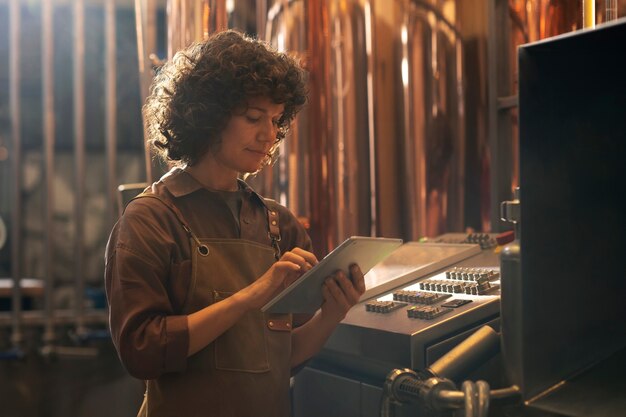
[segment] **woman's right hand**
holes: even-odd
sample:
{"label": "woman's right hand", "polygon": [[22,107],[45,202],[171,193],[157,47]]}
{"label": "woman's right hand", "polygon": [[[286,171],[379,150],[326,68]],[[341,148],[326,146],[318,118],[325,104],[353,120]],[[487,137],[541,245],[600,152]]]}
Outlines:
{"label": "woman's right hand", "polygon": [[248,311],[260,309],[264,305],[283,288],[290,284],[315,265],[317,260],[314,254],[299,248],[295,248],[291,251],[287,252],[260,277],[253,283],[242,289],[231,296],[216,303],[211,304],[206,307],[187,316],[187,320],[189,332],[189,340],[188,355],[192,355],[209,344],[231,327]]}
{"label": "woman's right hand", "polygon": [[309,270],[318,263],[316,256],[312,253],[300,248],[294,248],[293,250],[285,252],[278,261],[273,264],[261,277],[254,282],[237,293],[243,300],[249,309],[259,309],[269,301],[280,291],[288,286],[300,277],[304,273]]}

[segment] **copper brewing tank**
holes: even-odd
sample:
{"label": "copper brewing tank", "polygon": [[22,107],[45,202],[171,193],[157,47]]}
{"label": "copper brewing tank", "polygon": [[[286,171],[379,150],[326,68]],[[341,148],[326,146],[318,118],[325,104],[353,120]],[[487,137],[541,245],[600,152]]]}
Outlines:
{"label": "copper brewing tank", "polygon": [[371,8],[370,2],[365,0],[337,1],[269,1],[264,37],[277,49],[289,51],[299,57],[309,72],[309,103],[298,117],[287,140],[281,146],[281,155],[273,169],[264,171],[252,182],[260,192],[286,205],[310,227],[309,231],[319,254],[323,254],[351,235],[376,235],[375,214],[375,195],[373,137],[372,47]]}
{"label": "copper brewing tank", "polygon": [[401,2],[401,11],[396,26],[400,34],[398,49],[400,80],[399,90],[402,101],[398,106],[402,111],[401,125],[403,176],[406,182],[402,190],[404,211],[403,216],[407,239],[416,240],[423,236],[432,237],[450,231],[461,232],[464,226],[464,207],[465,143],[463,45],[456,15],[456,4],[454,0],[431,2],[412,0]]}
{"label": "copper brewing tank", "polygon": [[269,10],[266,37],[277,47],[298,52],[305,57],[311,76],[311,101],[294,134],[286,143],[283,155],[274,172],[274,193],[299,214],[311,219],[311,231],[326,248],[331,248],[349,235],[366,234],[397,236],[410,240],[463,229],[463,159],[464,145],[462,43],[454,22],[454,1],[434,5],[415,1],[373,2],[361,0],[345,1],[319,1],[277,1]]}
{"label": "copper brewing tank", "polygon": [[[468,225],[482,231],[499,230],[493,221],[492,207],[517,184],[515,48],[520,43],[574,29],[579,12],[564,1],[512,1],[493,11],[491,3],[480,0],[465,2],[456,0],[168,0],[168,54],[193,40],[203,39],[213,31],[234,27],[265,39],[276,48],[297,56],[309,72],[309,103],[298,116],[274,166],[247,180],[261,193],[289,207],[309,229],[319,255],[325,254],[349,235],[375,235],[415,240],[448,232],[462,232]],[[139,49],[148,62],[148,48]],[[136,0],[136,4],[151,5],[149,0]]]}

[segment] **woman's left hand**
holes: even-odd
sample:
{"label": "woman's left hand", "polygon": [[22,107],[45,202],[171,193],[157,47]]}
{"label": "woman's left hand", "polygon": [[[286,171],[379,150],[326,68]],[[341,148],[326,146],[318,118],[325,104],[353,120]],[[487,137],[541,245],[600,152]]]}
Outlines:
{"label": "woman's left hand", "polygon": [[321,307],[321,314],[323,319],[333,321],[338,323],[345,317],[350,308],[356,304],[365,290],[364,276],[360,268],[357,264],[352,264],[349,269],[350,277],[347,276],[345,272],[340,270],[328,277],[322,287],[322,293],[324,297],[324,301]]}
{"label": "woman's left hand", "polygon": [[322,287],[322,292],[324,299],[321,307],[321,311],[305,324],[295,329],[292,336],[292,349],[291,364],[292,368],[303,363],[317,353],[328,339],[340,321],[344,319],[350,308],[356,304],[365,291],[365,285],[363,273],[358,265],[354,264],[349,267],[349,278],[344,271],[337,271],[328,277]]}

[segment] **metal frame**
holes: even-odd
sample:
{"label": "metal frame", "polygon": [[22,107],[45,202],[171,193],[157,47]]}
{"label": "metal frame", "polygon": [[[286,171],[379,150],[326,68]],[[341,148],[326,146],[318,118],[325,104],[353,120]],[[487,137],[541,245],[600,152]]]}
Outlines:
{"label": "metal frame", "polygon": [[[65,347],[55,346],[57,339],[56,329],[60,325],[71,325],[79,338],[101,338],[95,332],[89,335],[84,324],[103,324],[107,322],[107,312],[102,309],[85,311],[84,303],[85,183],[85,13],[84,0],[77,0],[72,5],[74,35],[72,49],[73,61],[74,145],[76,233],[75,250],[76,258],[74,284],[76,302],[73,308],[66,310],[55,309],[54,291],[56,282],[54,270],[55,250],[54,204],[55,200],[54,185],[56,156],[55,109],[54,17],[56,0],[44,0],[41,4],[41,65],[42,93],[43,179],[44,183],[42,213],[44,224],[44,274],[41,287],[30,287],[24,278],[22,266],[24,245],[22,234],[24,204],[22,196],[22,175],[21,82],[22,53],[20,48],[22,35],[21,20],[22,7],[19,0],[11,0],[9,7],[9,87],[12,148],[11,161],[11,285],[12,311],[0,313],[0,326],[11,326],[11,343],[12,351],[4,356],[17,358],[22,355],[21,350],[24,344],[24,326],[42,326],[43,330],[41,354],[54,353]],[[108,70],[106,84],[106,124],[108,176],[109,184],[115,183],[116,134],[115,13],[115,0],[107,0],[105,21]],[[43,309],[22,311],[22,299],[31,296],[36,297],[43,296]],[[116,219],[116,183],[111,196],[107,216],[112,220]]]}
{"label": "metal frame", "polygon": [[500,202],[512,199],[513,159],[511,109],[517,107],[517,96],[512,93],[508,79],[511,70],[508,55],[510,39],[510,26],[502,22],[509,22],[509,9],[508,2],[504,0],[489,0],[488,33],[488,98],[489,118],[488,123],[491,164],[490,179],[490,209],[491,231],[496,232],[511,228],[500,220],[499,213]]}

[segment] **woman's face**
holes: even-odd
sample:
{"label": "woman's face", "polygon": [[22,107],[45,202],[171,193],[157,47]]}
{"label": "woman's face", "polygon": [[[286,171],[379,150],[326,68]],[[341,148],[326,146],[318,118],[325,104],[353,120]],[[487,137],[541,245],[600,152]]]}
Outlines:
{"label": "woman's face", "polygon": [[276,141],[277,131],[277,124],[281,117],[284,110],[284,104],[277,104],[264,97],[248,99],[248,107],[242,112],[236,112],[231,118],[221,135],[221,143],[213,158],[226,169],[241,173],[253,173],[262,168],[264,162],[268,156],[272,147]]}

